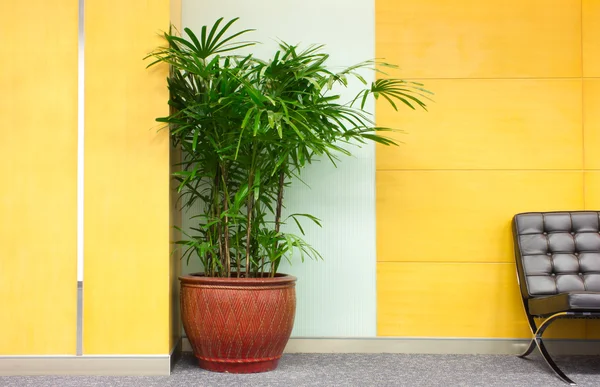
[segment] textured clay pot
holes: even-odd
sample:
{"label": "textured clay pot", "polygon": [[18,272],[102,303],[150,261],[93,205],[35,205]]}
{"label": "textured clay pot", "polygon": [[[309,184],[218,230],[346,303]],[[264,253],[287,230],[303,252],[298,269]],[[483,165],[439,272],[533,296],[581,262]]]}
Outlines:
{"label": "textured clay pot", "polygon": [[295,277],[279,273],[275,278],[210,278],[199,273],[179,277],[181,284],[181,311],[184,328],[200,367],[211,371],[237,373],[250,373],[270,371],[276,368],[292,330],[295,314],[296,301],[295,292]]}

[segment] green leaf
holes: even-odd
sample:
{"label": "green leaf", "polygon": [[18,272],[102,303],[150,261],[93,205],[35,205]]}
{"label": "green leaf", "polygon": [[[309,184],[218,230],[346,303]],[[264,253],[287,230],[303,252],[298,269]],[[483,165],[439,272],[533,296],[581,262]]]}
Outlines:
{"label": "green leaf", "polygon": [[233,203],[236,209],[237,209],[241,208],[243,204],[245,204],[246,199],[248,195],[249,190],[248,188],[248,184],[243,184],[236,193],[235,196],[234,203]]}
{"label": "green leaf", "polygon": [[257,169],[256,172],[254,180],[254,188],[253,186],[254,192],[254,196],[255,200],[259,200],[257,199],[261,197],[260,196],[261,178],[261,173],[260,169]]}
{"label": "green leaf", "polygon": [[256,108],[254,106],[247,110],[247,111],[242,122],[240,127],[243,129],[246,128],[247,125],[253,113]]}
{"label": "green leaf", "polygon": [[264,110],[260,109],[262,110],[258,110],[258,113],[253,117],[255,118],[254,123],[253,136],[256,136],[260,128],[260,123],[261,125],[260,119]]}
{"label": "green leaf", "polygon": [[297,219],[296,217],[292,217],[292,218],[296,224],[302,235],[305,235],[305,233],[300,223]]}

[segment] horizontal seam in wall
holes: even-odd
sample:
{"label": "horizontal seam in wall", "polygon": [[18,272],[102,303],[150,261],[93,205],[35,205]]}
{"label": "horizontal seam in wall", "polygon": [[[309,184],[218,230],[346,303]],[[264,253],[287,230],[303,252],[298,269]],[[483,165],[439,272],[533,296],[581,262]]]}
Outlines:
{"label": "horizontal seam in wall", "polygon": [[594,79],[600,79],[600,77],[583,77],[579,76],[567,77],[405,77],[399,76],[399,78],[409,81],[434,80],[499,80],[563,80],[571,80]]}
{"label": "horizontal seam in wall", "polygon": [[400,264],[409,263],[424,263],[447,264],[499,264],[514,265],[514,262],[498,262],[476,261],[435,261],[429,260],[417,261],[413,260],[409,261],[403,261],[381,260],[377,260],[377,263],[396,263]]}
{"label": "horizontal seam in wall", "polygon": [[504,172],[575,172],[577,173],[595,171],[600,171],[600,169],[490,169],[474,169],[476,168],[468,169],[447,169],[439,168],[435,169],[421,168],[416,168],[412,169],[406,168],[376,168],[376,171],[408,171],[406,172],[415,171],[452,171],[475,172],[483,172],[487,171]]}

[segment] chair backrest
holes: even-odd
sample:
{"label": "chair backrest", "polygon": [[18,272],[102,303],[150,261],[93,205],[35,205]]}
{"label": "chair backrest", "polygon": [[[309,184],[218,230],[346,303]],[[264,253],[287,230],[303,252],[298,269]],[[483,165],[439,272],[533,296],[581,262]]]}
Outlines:
{"label": "chair backrest", "polygon": [[513,231],[516,262],[522,296],[528,298],[570,292],[591,291],[600,293],[600,212],[594,211],[569,211],[567,212],[534,212],[517,214],[513,219]]}

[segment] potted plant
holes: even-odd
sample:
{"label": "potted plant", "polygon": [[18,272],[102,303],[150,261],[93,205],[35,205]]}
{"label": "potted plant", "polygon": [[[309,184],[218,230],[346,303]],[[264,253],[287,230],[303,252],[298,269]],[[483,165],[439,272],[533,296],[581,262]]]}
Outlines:
{"label": "potted plant", "polygon": [[[183,208],[200,201],[203,207],[192,233],[184,233],[187,239],[176,242],[184,249],[183,258],[199,257],[205,272],[181,277],[181,304],[183,325],[201,367],[209,370],[241,373],[268,371],[276,367],[292,330],[295,311],[295,277],[277,272],[281,259],[320,258],[319,254],[298,235],[281,230],[284,223],[293,221],[302,235],[301,219],[319,223],[318,219],[308,214],[283,215],[285,189],[313,160],[326,158],[335,163],[339,155],[350,155],[349,147],[370,141],[386,145],[395,144],[378,133],[392,129],[377,127],[364,107],[368,97],[383,98],[397,110],[397,102],[412,108],[426,106],[422,101],[429,93],[418,83],[382,77],[369,84],[359,73],[367,68],[383,76],[381,69],[390,65],[370,60],[335,72],[327,68],[328,57],[321,46],[299,47],[283,43],[269,60],[262,60],[251,55],[240,55],[239,50],[255,43],[236,40],[252,30],[228,32],[237,18],[223,24],[220,18],[211,27],[203,26],[199,37],[186,27],[184,37],[172,32],[163,34],[167,44],[148,55],[153,61],[149,66],[161,63],[171,65],[168,79],[170,115],[156,119],[168,125],[172,142],[182,150],[182,161],[174,175],[178,182]],[[333,87],[347,87],[350,77],[359,81],[366,86],[353,100],[343,102]]]}

